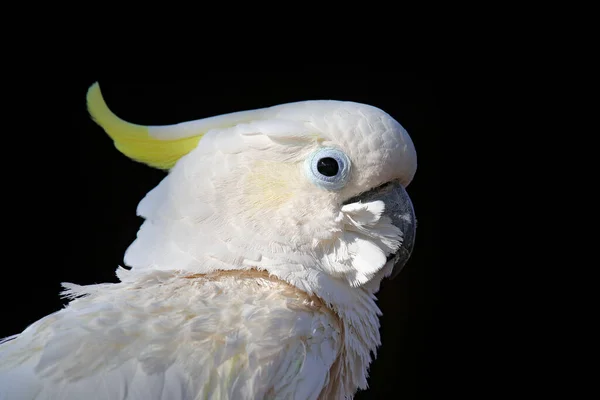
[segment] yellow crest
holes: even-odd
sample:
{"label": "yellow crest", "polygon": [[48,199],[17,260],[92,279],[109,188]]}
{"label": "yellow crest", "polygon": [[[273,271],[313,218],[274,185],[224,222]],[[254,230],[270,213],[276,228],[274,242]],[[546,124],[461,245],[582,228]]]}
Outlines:
{"label": "yellow crest", "polygon": [[169,169],[174,166],[178,159],[196,147],[204,132],[199,132],[193,136],[169,140],[155,137],[151,135],[151,127],[133,124],[121,119],[110,110],[104,100],[98,83],[96,82],[89,89],[87,95],[87,106],[90,114],[94,121],[103,128],[108,135],[113,139],[116,148],[126,156],[136,161],[161,169]]}

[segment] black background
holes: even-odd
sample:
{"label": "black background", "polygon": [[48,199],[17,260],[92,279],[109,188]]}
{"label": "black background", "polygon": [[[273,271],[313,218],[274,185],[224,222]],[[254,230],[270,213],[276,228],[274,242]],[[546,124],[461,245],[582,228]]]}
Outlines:
{"label": "black background", "polygon": [[56,82],[52,89],[43,83],[23,91],[12,102],[13,120],[19,119],[20,145],[10,152],[22,153],[24,148],[36,148],[29,153],[13,155],[31,159],[35,151],[37,161],[24,162],[25,166],[12,167],[20,172],[18,180],[9,184],[11,200],[19,204],[8,211],[18,222],[10,232],[17,267],[6,268],[2,302],[5,306],[5,317],[0,328],[0,338],[17,333],[36,320],[61,308],[66,303],[59,298],[60,282],[87,284],[116,281],[115,271],[142,221],[135,213],[137,202],[165,176],[164,172],[131,161],[117,151],[108,137],[87,115],[84,96],[90,84],[99,80],[107,104],[120,117],[133,123],[153,125],[169,124],[294,101],[320,99],[347,100],[371,104],[389,113],[407,129],[417,149],[418,167],[416,175],[408,190],[414,204],[418,221],[416,243],[412,257],[397,279],[385,282],[378,296],[383,315],[381,322],[382,345],[370,369],[369,390],[357,394],[357,399],[384,398],[414,399],[429,398],[440,390],[438,365],[441,361],[440,276],[439,205],[440,131],[435,82],[389,72],[357,71],[340,75],[339,70],[322,68],[318,72],[218,73],[192,81],[145,79],[111,80],[96,76],[73,77]]}

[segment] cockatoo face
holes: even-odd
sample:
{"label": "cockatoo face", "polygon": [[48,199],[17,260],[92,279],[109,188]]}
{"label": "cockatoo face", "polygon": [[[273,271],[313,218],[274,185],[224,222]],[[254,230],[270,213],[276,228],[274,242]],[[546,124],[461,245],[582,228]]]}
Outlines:
{"label": "cockatoo face", "polygon": [[[416,170],[416,153],[410,137],[400,124],[380,109],[359,103],[334,101],[306,101],[205,119],[167,127],[149,127],[145,133],[151,141],[172,143],[203,134],[195,147],[176,161],[166,178],[141,201],[137,213],[146,219],[125,257],[126,264],[136,268],[181,269],[206,273],[218,269],[255,268],[291,272],[298,271],[322,273],[347,282],[352,286],[379,286],[379,281],[404,265],[411,253],[415,235],[416,221],[411,201],[404,188],[412,179]],[[136,154],[128,154],[127,143],[119,149],[136,160]],[[102,125],[103,115],[97,111],[95,118]],[[119,147],[118,135],[112,135]],[[139,156],[140,161],[151,163]]]}

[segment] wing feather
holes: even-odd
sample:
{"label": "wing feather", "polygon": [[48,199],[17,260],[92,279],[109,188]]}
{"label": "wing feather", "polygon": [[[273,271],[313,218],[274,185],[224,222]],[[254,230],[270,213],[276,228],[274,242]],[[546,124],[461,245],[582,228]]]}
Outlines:
{"label": "wing feather", "polygon": [[342,341],[341,324],[335,315],[314,298],[260,271],[232,271],[203,275],[185,276],[169,271],[136,272],[120,270],[121,283],[86,286],[67,285],[66,294],[74,298],[66,308],[36,322],[19,335],[0,345],[0,400],[68,399],[193,399],[214,398],[225,399],[296,398],[317,399],[330,381],[329,371],[339,355]]}

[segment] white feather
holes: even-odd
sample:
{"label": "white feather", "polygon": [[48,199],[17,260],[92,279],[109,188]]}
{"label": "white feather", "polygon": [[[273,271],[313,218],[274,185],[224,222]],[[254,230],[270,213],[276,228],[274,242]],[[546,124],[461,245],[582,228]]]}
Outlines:
{"label": "white feather", "polygon": [[[182,399],[215,398],[227,399],[290,398],[316,399],[330,379],[329,372],[344,347],[343,322],[317,300],[281,281],[256,272],[191,277],[165,271],[134,273],[121,270],[119,275],[125,279],[122,283],[87,286],[66,285],[66,295],[77,298],[64,309],[33,324],[17,337],[0,345],[0,400],[28,399]],[[336,399],[351,394],[356,386],[344,387],[343,377],[337,377]]]}

